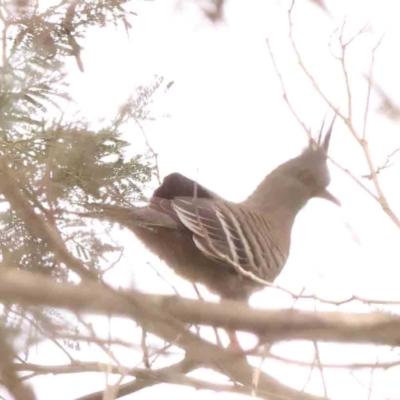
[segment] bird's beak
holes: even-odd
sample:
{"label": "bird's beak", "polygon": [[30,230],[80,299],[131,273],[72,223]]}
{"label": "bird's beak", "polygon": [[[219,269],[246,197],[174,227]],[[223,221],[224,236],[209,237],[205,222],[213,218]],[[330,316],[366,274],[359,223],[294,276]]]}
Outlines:
{"label": "bird's beak", "polygon": [[340,201],[327,190],[325,189],[317,195],[317,197],[322,198],[328,200],[332,202],[338,206],[340,207],[341,205]]}

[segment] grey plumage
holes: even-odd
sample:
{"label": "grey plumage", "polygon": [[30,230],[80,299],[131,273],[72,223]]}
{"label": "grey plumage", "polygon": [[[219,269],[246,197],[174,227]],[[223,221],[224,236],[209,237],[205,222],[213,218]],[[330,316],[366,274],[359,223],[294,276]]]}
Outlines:
{"label": "grey plumage", "polygon": [[177,173],[167,176],[160,187],[155,190],[148,206],[140,208],[125,208],[107,205],[101,206],[101,217],[122,224],[128,228],[154,253],[162,259],[181,276],[193,282],[203,283],[212,291],[224,298],[245,300],[255,291],[261,289],[264,285],[249,277],[247,272],[262,280],[271,282],[278,276],[285,264],[289,254],[291,230],[297,213],[312,197],[321,197],[337,203],[336,199],[326,190],[330,180],[326,159],[332,124],[323,142],[319,138],[319,143],[311,142],[306,150],[299,156],[279,166],[269,174],[246,200],[240,203],[229,202],[197,183]]}

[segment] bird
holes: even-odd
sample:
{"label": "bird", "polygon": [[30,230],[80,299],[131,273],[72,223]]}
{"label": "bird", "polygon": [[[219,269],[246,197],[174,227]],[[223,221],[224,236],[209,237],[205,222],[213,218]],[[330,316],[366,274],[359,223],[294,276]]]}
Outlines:
{"label": "bird", "polygon": [[100,217],[119,224],[131,230],[144,245],[174,270],[180,276],[195,284],[200,283],[223,299],[247,301],[253,293],[265,287],[265,282],[273,282],[282,270],[289,256],[292,228],[297,215],[310,199],[319,197],[340,205],[339,201],[326,189],[330,182],[330,176],[327,164],[327,155],[334,119],[325,135],[323,123],[317,140],[310,139],[308,146],[300,155],[280,165],[267,175],[250,196],[238,203],[228,201],[199,183],[177,172],[169,174],[154,192],[147,205],[143,207],[123,207],[105,204],[100,206]]}

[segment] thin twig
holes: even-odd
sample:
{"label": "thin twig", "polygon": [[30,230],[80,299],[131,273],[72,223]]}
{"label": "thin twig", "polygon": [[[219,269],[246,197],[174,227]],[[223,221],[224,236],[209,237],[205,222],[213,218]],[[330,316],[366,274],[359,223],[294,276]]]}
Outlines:
{"label": "thin twig", "polygon": [[[368,399],[366,400],[371,400],[373,391],[373,383],[374,375],[376,368],[374,367],[375,368],[371,368],[370,375],[369,385],[368,390]],[[380,362],[379,361],[379,359],[377,356],[377,360],[376,363]]]}
{"label": "thin twig", "polygon": [[[387,370],[394,367],[398,367],[400,364],[400,360],[393,361],[383,362],[375,363],[377,362],[371,363],[321,363],[321,367],[328,369],[366,369],[377,368]],[[302,361],[290,359],[271,353],[268,356],[268,358],[284,363],[290,364],[302,367],[309,367],[313,365],[316,361],[310,362]]]}
{"label": "thin twig", "polygon": [[152,155],[154,160],[155,166],[155,172],[158,183],[160,185],[162,184],[161,177],[158,160],[158,155],[155,151],[153,147],[151,145],[149,141],[146,133],[142,125],[138,119],[133,114],[132,117],[139,128],[142,134],[148,149]]}
{"label": "thin twig", "polygon": [[[196,368],[197,364],[190,360],[185,359],[174,365],[163,368],[159,370],[142,370],[143,372],[141,376],[137,376],[135,381],[119,385],[118,397],[126,396],[126,395],[134,393],[145,388],[153,386],[164,381],[160,377],[171,375],[174,376],[184,374],[189,372]],[[104,391],[99,391],[74,399],[77,400],[103,400]]]}
{"label": "thin twig", "polygon": [[[104,354],[117,364],[119,368],[121,365],[119,361],[115,355],[110,349],[110,346],[108,346],[103,342],[94,340],[93,343],[97,345],[104,353]],[[84,320],[81,316],[78,315],[77,317],[80,323],[86,328],[93,338],[96,338],[96,333],[92,325]]]}
{"label": "thin twig", "polygon": [[[394,155],[400,151],[400,148],[398,148],[394,150],[389,154],[388,154],[385,161],[382,165],[378,166],[376,170],[376,174],[379,174],[384,170],[391,167],[393,164],[392,162],[391,164],[391,159]],[[362,177],[368,179],[372,179],[372,178],[371,174],[370,174],[362,176]]]}
{"label": "thin twig", "polygon": [[146,341],[147,336],[147,332],[144,327],[142,327],[141,342],[142,353],[143,355],[142,360],[145,367],[149,369],[150,367],[149,357],[149,353]]}
{"label": "thin twig", "polygon": [[[324,396],[327,398],[328,397],[327,390],[327,386],[323,370],[322,362],[321,361],[319,349],[318,342],[314,340],[313,342],[314,350],[315,354],[314,355],[316,364],[320,373],[321,380],[324,392]],[[314,311],[317,312],[317,306],[314,300]]]}
{"label": "thin twig", "polygon": [[[39,324],[35,322],[35,320],[28,317],[25,313],[21,313],[16,310],[15,308],[13,309],[8,307],[9,311],[19,316],[33,326],[38,332],[51,341],[65,354],[70,361],[70,362],[74,362],[75,360],[69,352],[58,342],[54,336],[55,332],[54,331],[49,333],[46,332]],[[36,314],[36,320],[38,316]]]}
{"label": "thin twig", "polygon": [[309,365],[310,367],[310,369],[306,380],[302,388],[302,392],[304,392],[309,384],[311,380],[312,374],[314,370],[316,362],[316,358],[314,354],[313,362]]}
{"label": "thin twig", "polygon": [[297,121],[301,126],[305,132],[309,140],[313,139],[312,138],[311,132],[304,122],[300,117],[295,110],[293,105],[289,99],[287,93],[282,74],[280,72],[276,62],[275,58],[269,39],[266,39],[266,42],[269,54],[276,74],[279,80],[282,92],[283,98],[289,109]]}
{"label": "thin twig", "polygon": [[369,113],[370,101],[372,85],[373,77],[373,72],[375,61],[375,55],[376,51],[379,47],[383,39],[384,35],[382,35],[377,43],[374,47],[372,51],[370,65],[369,67],[367,93],[366,102],[365,106],[363,122],[362,139],[364,140],[366,139],[366,135],[367,121]]}
{"label": "thin twig", "polygon": [[[309,139],[312,139],[311,132],[294,108],[293,104],[291,102],[288,97],[282,74],[281,74],[277,65],[273,51],[269,40],[267,39],[266,41],[268,49],[275,71],[280,83],[283,95],[283,98],[289,109],[299,124],[303,129]],[[343,172],[347,175],[358,185],[371,196],[374,200],[379,202],[379,198],[366,186],[353,174],[349,170],[342,166],[337,162],[328,154],[327,156],[332,163]]]}
{"label": "thin twig", "polygon": [[288,11],[289,31],[289,39],[292,47],[296,56],[297,61],[303,72],[307,77],[315,90],[330,108],[336,112],[334,113],[343,120],[348,120],[348,118],[342,114],[338,107],[335,106],[321,89],[319,85],[316,81],[314,77],[305,65],[297,46],[295,41],[293,37],[293,29],[292,14],[295,3],[295,0],[292,0],[291,6]]}
{"label": "thin twig", "polygon": [[304,62],[293,37],[293,30],[292,13],[295,1],[293,0],[288,12],[289,30],[289,39],[299,65],[303,72],[309,80],[313,87],[324,101],[345,124],[354,138],[360,146],[364,154],[375,190],[377,194],[376,198],[382,209],[388,216],[396,226],[400,229],[400,219],[389,205],[388,201],[383,191],[376,172],[368,142],[359,135],[355,128],[351,119],[340,111],[340,109],[333,104],[317,82],[315,78],[305,65]]}
{"label": "thin twig", "polygon": [[155,272],[157,276],[171,288],[177,296],[181,296],[175,285],[171,284],[163,275],[152,263],[148,262],[145,263]]}

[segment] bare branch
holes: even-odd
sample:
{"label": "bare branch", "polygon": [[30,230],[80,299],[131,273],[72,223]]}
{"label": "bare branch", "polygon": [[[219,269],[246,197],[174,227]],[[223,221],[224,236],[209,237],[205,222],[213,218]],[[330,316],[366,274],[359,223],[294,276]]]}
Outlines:
{"label": "bare branch", "polygon": [[[356,130],[350,115],[344,115],[339,108],[335,106],[319,85],[313,75],[306,66],[298,49],[293,36],[293,30],[292,13],[295,2],[293,1],[288,11],[289,31],[289,39],[299,65],[302,70],[316,91],[324,101],[345,124],[354,138],[360,146],[364,154],[374,187],[376,191],[377,195],[375,196],[382,209],[400,230],[400,219],[389,205],[388,201],[383,191],[379,180],[376,171],[372,158],[371,152],[368,143]],[[345,67],[343,71],[346,81],[347,72]],[[348,93],[351,97],[350,86],[347,86]],[[342,56],[342,65],[344,65],[344,61]],[[378,42],[379,47],[380,42]]]}
{"label": "bare branch", "polygon": [[72,363],[74,360],[70,353],[65,349],[65,347],[60,344],[56,338],[55,331],[55,330],[50,331],[52,332],[46,332],[46,330],[41,327],[34,319],[30,318],[24,313],[19,312],[16,310],[9,307],[4,307],[9,310],[8,311],[13,313],[17,315],[21,318],[25,320],[30,324],[42,335],[54,343],[56,347],[60,349],[67,357]]}
{"label": "bare branch", "polygon": [[274,68],[275,71],[280,83],[281,89],[283,94],[283,98],[293,115],[297,121],[301,126],[307,135],[308,139],[312,139],[311,132],[310,130],[303,121],[297,113],[294,108],[288,97],[285,85],[283,79],[283,78],[276,63],[275,57],[273,52],[271,46],[269,39],[266,39],[267,46]]}
{"label": "bare branch", "polygon": [[347,121],[348,117],[344,116],[341,112],[338,107],[333,104],[328,97],[322,90],[312,74],[305,65],[297,46],[293,36],[293,29],[292,14],[294,7],[295,1],[293,0],[291,5],[288,11],[289,31],[289,39],[292,47],[296,56],[297,61],[303,72],[307,77],[315,90],[330,108],[335,111],[335,114],[340,117],[343,121]]}
{"label": "bare branch", "polygon": [[372,50],[371,59],[368,76],[368,80],[367,95],[365,107],[364,114],[363,124],[362,139],[365,140],[366,136],[367,118],[368,119],[370,103],[371,91],[373,79],[373,72],[375,61],[375,55],[376,51],[379,47],[383,39],[384,35],[382,35],[377,43]]}
{"label": "bare branch", "polygon": [[[106,343],[108,344],[108,346],[102,341],[93,341],[104,353],[111,360],[118,365],[120,365],[120,364],[117,358],[114,354],[110,349],[110,343]],[[82,318],[78,316],[78,319],[81,324],[85,327],[93,338],[97,337],[96,336],[96,333],[93,327],[90,323],[88,323]]]}
{"label": "bare branch", "polygon": [[[374,376],[375,368],[371,368],[370,375],[369,385],[368,390],[368,400],[371,400],[373,391],[373,380]],[[377,362],[378,364],[378,360],[377,358]]]}
{"label": "bare branch", "polygon": [[155,151],[153,147],[151,145],[149,141],[146,133],[143,127],[143,126],[137,117],[135,117],[134,113],[130,113],[135,122],[139,128],[145,141],[147,147],[153,157],[155,165],[155,172],[158,183],[160,185],[162,184],[159,166],[158,159],[158,155]]}
{"label": "bare branch", "polygon": [[[321,363],[321,367],[331,369],[365,369],[376,368],[386,370],[400,365],[400,360],[396,360],[392,361],[375,363],[328,363]],[[268,358],[269,358],[285,363],[303,367],[309,367],[314,365],[316,361],[308,362],[290,359],[272,353],[268,353]]]}
{"label": "bare branch", "polygon": [[[244,303],[224,301],[220,304],[209,303],[172,296],[147,295],[134,292],[115,291],[99,284],[88,282],[77,285],[58,285],[47,278],[19,271],[5,270],[0,281],[0,299],[27,304],[46,305],[81,312],[118,315],[146,321],[146,327],[154,333],[187,350],[203,360],[217,360],[229,359],[233,353],[222,349],[215,345],[207,344],[195,335],[179,327],[178,320],[191,324],[201,324],[221,327],[226,329],[252,332],[261,336],[263,341],[269,342],[296,339],[345,342],[372,343],[396,346],[400,344],[400,317],[384,313],[357,314],[353,313],[321,312],[317,313],[293,310],[258,310],[250,308]],[[140,304],[140,308],[135,304]]]}
{"label": "bare branch", "polygon": [[[391,167],[393,164],[392,162],[391,164],[391,159],[394,155],[400,151],[400,148],[397,148],[387,155],[385,162],[381,165],[377,167],[376,172],[376,174],[379,174],[384,170]],[[371,173],[367,175],[364,175],[363,178],[370,179],[372,179]]]}
{"label": "bare branch", "polygon": [[347,116],[349,120],[352,120],[352,96],[350,84],[349,76],[346,64],[346,53],[347,47],[358,35],[353,36],[346,44],[343,40],[343,32],[345,25],[343,22],[341,33],[339,37],[339,41],[341,48],[341,55],[339,58],[343,75],[345,82],[346,91],[347,97]]}
{"label": "bare branch", "polygon": [[[231,384],[217,384],[186,376],[182,373],[195,369],[196,364],[188,362],[184,360],[178,364],[157,370],[124,367],[127,376],[132,376],[136,378],[136,384],[142,381],[142,384],[147,381],[149,386],[159,383],[168,383],[189,386],[199,389],[205,389],[220,392],[229,392],[246,394],[250,394],[249,388]],[[13,367],[16,371],[24,372],[28,371],[37,373],[35,375],[48,374],[65,374],[91,372],[102,372],[111,366],[95,362],[78,362],[65,365],[43,365],[27,363],[23,364],[14,364]],[[113,366],[109,369],[112,374],[119,374],[121,366]],[[82,397],[81,399],[94,399],[96,395],[91,393],[91,395]],[[125,395],[126,391],[119,390],[118,397]],[[131,381],[128,385],[132,385]]]}
{"label": "bare branch", "polygon": [[36,396],[30,387],[20,381],[18,376],[17,371],[14,367],[13,360],[15,358],[15,354],[12,348],[7,342],[7,332],[3,329],[1,329],[0,336],[0,378],[2,385],[4,385],[12,395],[15,400],[36,400]]}
{"label": "bare branch", "polygon": [[[180,362],[174,365],[160,369],[155,371],[153,370],[147,371],[140,377],[137,376],[137,379],[132,382],[125,383],[120,385],[118,392],[118,397],[126,396],[127,395],[138,391],[144,388],[153,386],[161,382],[154,376],[154,372],[162,376],[163,374],[168,375],[179,375],[187,373],[197,368],[199,366],[193,360],[185,359]],[[103,400],[104,391],[100,391],[93,393],[80,397],[74,400]],[[146,377],[146,373],[148,374]]]}
{"label": "bare branch", "polygon": [[[324,392],[324,396],[328,398],[327,386],[324,373],[322,364],[320,356],[319,346],[317,341],[313,340],[314,352],[314,359],[317,366],[319,370],[322,384]],[[314,312],[317,312],[317,306],[314,300]]]}
{"label": "bare branch", "polygon": [[[219,326],[230,329],[249,330],[245,325],[248,321],[247,317],[240,321],[243,316],[261,312],[262,318],[268,318],[261,324],[263,333],[269,327],[271,312],[252,310],[245,305],[234,302],[228,305],[214,304],[166,296],[154,296],[131,292],[116,291],[101,284],[87,281],[78,285],[56,284],[49,278],[16,270],[8,267],[2,273],[0,284],[0,299],[24,304],[48,306],[67,309],[78,312],[125,316],[145,325],[148,331],[186,350],[192,359],[206,364],[210,368],[223,372],[234,381],[250,387],[253,373],[245,358],[205,341],[185,328],[185,324],[203,324]],[[316,400],[321,398],[305,393],[301,393],[282,384],[271,376],[261,374],[258,390],[269,394],[269,398],[275,400],[286,398],[302,400]],[[276,315],[276,329],[272,331],[271,341],[282,336],[280,330],[296,333],[296,329],[287,328],[286,324]],[[387,341],[394,340],[389,334]],[[292,317],[284,316],[286,322]],[[231,319],[231,314],[235,314],[235,318]],[[258,314],[252,317],[259,318]]]}
{"label": "bare branch", "polygon": [[146,264],[155,272],[157,276],[171,288],[177,296],[180,296],[180,294],[176,287],[167,280],[163,275],[152,263],[148,262]]}
{"label": "bare branch", "polygon": [[[293,104],[291,102],[288,97],[282,74],[280,72],[275,59],[270,42],[268,39],[266,41],[269,53],[276,73],[279,80],[283,95],[283,98],[296,120],[303,129],[309,139],[312,139],[311,132],[294,108]],[[342,166],[338,163],[328,154],[328,157],[331,162],[343,172],[347,175],[369,195],[376,201],[379,202],[379,198],[366,186],[353,174],[347,169]]]}
{"label": "bare branch", "polygon": [[143,355],[143,364],[144,364],[146,368],[150,368],[149,353],[146,341],[147,335],[146,329],[142,327],[141,344],[142,351]]}

